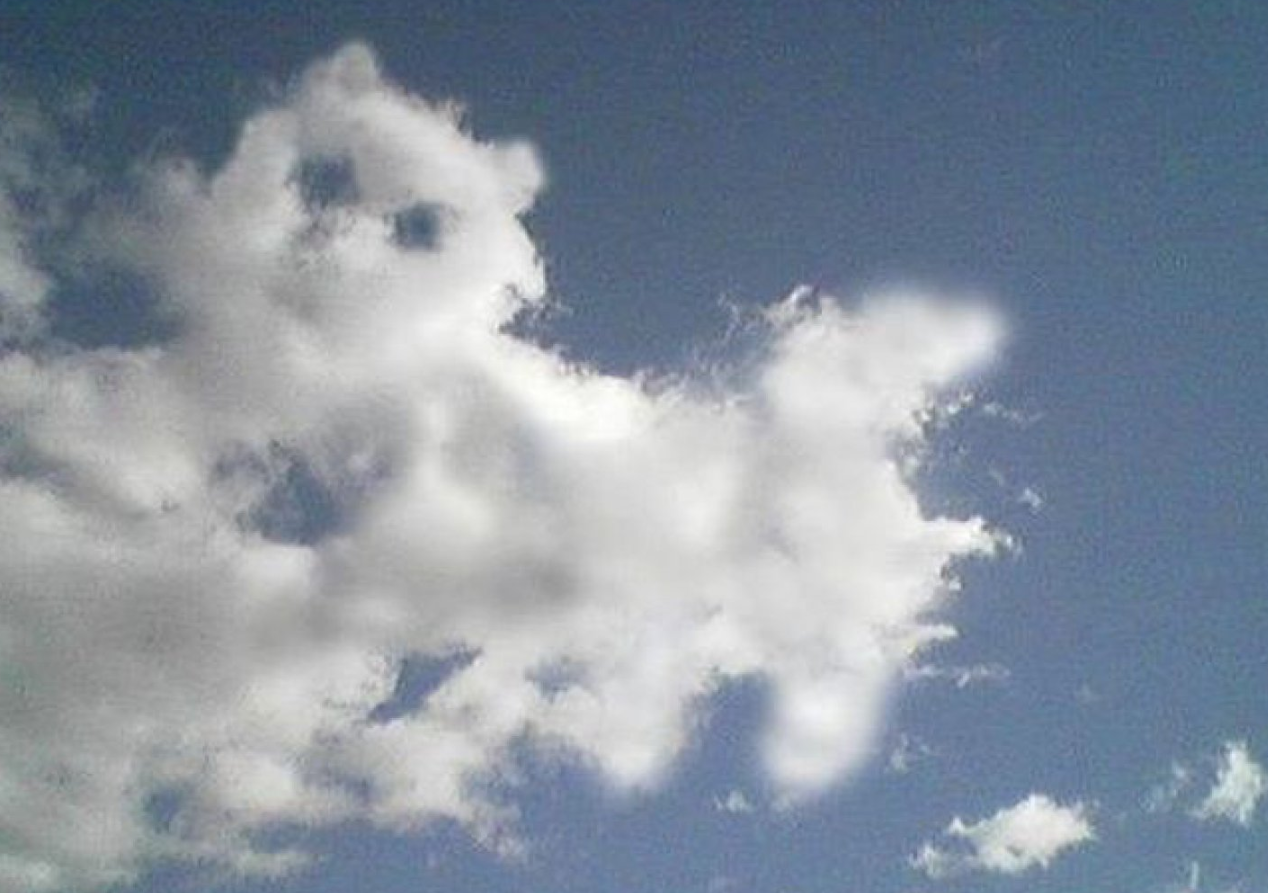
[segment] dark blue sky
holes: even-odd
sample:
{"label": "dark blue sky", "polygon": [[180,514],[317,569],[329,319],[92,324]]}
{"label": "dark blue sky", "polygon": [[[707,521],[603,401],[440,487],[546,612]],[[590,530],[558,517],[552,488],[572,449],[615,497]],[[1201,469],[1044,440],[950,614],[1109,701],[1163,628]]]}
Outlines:
{"label": "dark blue sky", "polygon": [[[10,0],[0,12],[0,70],[18,93],[45,95],[91,86],[98,96],[78,150],[95,164],[120,170],[140,155],[187,152],[212,168],[225,158],[243,118],[310,61],[357,37],[373,45],[390,77],[424,96],[461,100],[479,136],[522,136],[539,146],[551,183],[529,219],[563,312],[549,319],[547,337],[603,369],[679,368],[725,329],[723,303],[764,304],[803,282],[846,296],[895,282],[985,293],[1001,305],[1014,334],[986,396],[1038,420],[1022,426],[979,417],[950,428],[930,486],[954,505],[987,513],[1022,540],[1018,556],[968,571],[947,663],[1004,665],[1008,681],[965,688],[918,683],[903,695],[889,722],[939,752],[921,772],[886,776],[881,764],[823,803],[795,816],[718,813],[711,798],[756,784],[744,734],[760,695],[736,691],[715,713],[712,728],[668,790],[632,804],[610,804],[581,776],[545,773],[522,807],[549,829],[540,860],[526,867],[498,863],[446,830],[419,841],[362,831],[334,836],[330,864],[284,890],[704,891],[721,876],[754,893],[897,892],[932,886],[902,862],[955,814],[982,817],[1036,789],[1095,801],[1101,840],[1076,863],[1027,877],[950,879],[945,889],[1152,892],[1182,885],[1189,860],[1202,861],[1214,893],[1268,886],[1268,848],[1261,833],[1140,814],[1141,800],[1175,760],[1199,761],[1233,738],[1268,756],[1268,592],[1268,412],[1268,5],[1254,3],[628,2],[95,3]],[[1023,485],[1044,495],[1037,514],[1011,500]]]}

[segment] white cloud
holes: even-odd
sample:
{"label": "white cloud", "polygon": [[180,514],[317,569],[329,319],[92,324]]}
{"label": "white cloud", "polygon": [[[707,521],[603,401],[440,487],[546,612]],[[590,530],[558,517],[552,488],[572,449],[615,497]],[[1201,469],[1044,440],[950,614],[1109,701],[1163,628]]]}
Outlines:
{"label": "white cloud", "polygon": [[1027,486],[1022,489],[1017,498],[1019,503],[1025,506],[1033,512],[1038,512],[1045,506],[1045,500],[1041,493],[1032,487]]}
{"label": "white cloud", "polygon": [[1153,786],[1145,795],[1144,810],[1150,813],[1165,813],[1177,808],[1184,809],[1190,817],[1203,821],[1225,820],[1245,826],[1251,824],[1259,801],[1268,789],[1268,779],[1262,766],[1253,757],[1246,741],[1228,740],[1218,757],[1204,757],[1202,762],[1214,765],[1215,777],[1206,796],[1197,801],[1201,776],[1188,764],[1178,761],[1172,762],[1167,779]]}
{"label": "white cloud", "polygon": [[1012,676],[1007,667],[999,664],[984,664],[965,666],[943,666],[931,664],[917,664],[909,667],[905,673],[907,679],[923,681],[927,680],[946,681],[961,689],[980,683],[1004,683]]}
{"label": "white cloud", "polygon": [[754,806],[745,794],[737,789],[733,789],[724,797],[715,798],[714,805],[718,811],[734,814],[746,814],[754,811]]}
{"label": "white cloud", "polygon": [[[0,219],[5,310],[21,316],[25,339],[0,353],[0,716],[0,890],[95,887],[132,876],[154,858],[190,859],[247,873],[282,873],[303,862],[302,852],[271,850],[259,834],[279,821],[312,827],[352,818],[401,829],[449,817],[492,845],[506,845],[512,815],[497,785],[522,745],[584,761],[625,789],[653,785],[689,739],[694,709],[726,680],[761,675],[774,695],[762,753],[777,792],[796,800],[842,780],[874,751],[889,693],[923,646],[950,634],[937,615],[953,587],[956,560],[993,551],[997,539],[980,520],[927,516],[895,457],[918,454],[927,413],[996,354],[1001,326],[987,310],[908,295],[846,307],[798,293],[766,314],[766,347],[731,372],[726,386],[619,378],[572,365],[506,327],[546,299],[541,264],[521,220],[544,179],[530,146],[475,141],[452,109],[427,104],[382,80],[370,51],[354,44],[309,70],[280,103],[250,118],[228,163],[209,175],[176,158],[144,170],[126,202],[102,206],[81,223],[79,250],[147,281],[176,325],[172,338],[121,348],[56,343],[49,332],[48,277],[24,252],[20,218]],[[392,704],[405,660],[460,652],[471,655],[420,702]]]}
{"label": "white cloud", "polygon": [[1245,826],[1251,824],[1257,805],[1268,786],[1263,767],[1253,759],[1245,741],[1228,741],[1225,746],[1216,781],[1206,798],[1192,810],[1192,815],[1201,820],[1223,819]]}
{"label": "white cloud", "polygon": [[887,760],[887,769],[894,774],[906,774],[917,764],[925,761],[935,756],[935,752],[927,743],[916,737],[901,733]]}
{"label": "white cloud", "polygon": [[1033,426],[1043,420],[1042,412],[1020,410],[995,401],[991,401],[982,404],[981,409],[983,414],[990,418],[994,418],[1018,428],[1025,428]]}
{"label": "white cloud", "polygon": [[969,871],[977,870],[1008,874],[1017,874],[1036,867],[1045,868],[1063,852],[1093,840],[1095,833],[1086,807],[1079,802],[1064,806],[1042,794],[1032,794],[1013,806],[1000,810],[990,817],[969,824],[957,816],[948,826],[944,835],[963,841],[963,846],[941,847],[926,842],[912,860],[912,864],[931,878],[938,879]]}

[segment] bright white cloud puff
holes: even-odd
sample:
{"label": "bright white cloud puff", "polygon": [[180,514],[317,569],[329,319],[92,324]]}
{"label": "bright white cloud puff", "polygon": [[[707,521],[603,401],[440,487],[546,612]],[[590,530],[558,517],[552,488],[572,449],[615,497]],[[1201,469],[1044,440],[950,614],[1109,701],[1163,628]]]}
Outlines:
{"label": "bright white cloud puff", "polygon": [[962,845],[941,847],[926,842],[912,860],[912,865],[934,880],[972,871],[984,871],[1005,874],[1017,874],[1035,868],[1047,868],[1053,860],[1066,851],[1095,839],[1095,832],[1086,807],[1080,802],[1063,806],[1045,795],[1035,793],[1016,804],[979,821],[968,823],[956,816],[946,829],[945,835],[962,841]]}
{"label": "bright white cloud puff", "polygon": [[1193,817],[1203,820],[1226,820],[1248,827],[1251,823],[1258,804],[1268,786],[1263,767],[1253,759],[1245,741],[1228,741],[1225,745],[1215,784],[1203,801],[1192,810]]}
{"label": "bright white cloud puff", "polygon": [[[688,740],[692,710],[729,678],[767,679],[774,705],[763,743],[766,766],[782,795],[803,798],[843,778],[874,750],[888,692],[923,646],[953,633],[935,617],[952,588],[955,560],[993,551],[997,539],[980,520],[927,516],[898,460],[919,451],[928,413],[997,353],[1001,326],[985,309],[901,295],[851,308],[798,293],[765,315],[765,346],[733,369],[727,386],[619,378],[576,366],[507,327],[545,299],[542,265],[521,220],[544,181],[529,145],[476,141],[453,109],[429,104],[384,81],[369,50],[354,44],[310,69],[278,104],[250,118],[229,161],[211,174],[177,158],[150,165],[119,202],[100,204],[78,227],[75,276],[143,285],[164,325],[124,337],[86,327],[77,339],[58,326],[56,299],[67,271],[35,255],[23,209],[0,203],[0,588],[0,891],[92,887],[131,877],[154,859],[187,859],[249,874],[283,873],[304,862],[303,852],[271,850],[258,834],[279,822],[311,827],[355,818],[398,830],[449,817],[495,847],[514,836],[500,775],[523,747],[585,762],[618,787],[652,785]],[[1039,863],[1091,832],[1081,815],[1034,799],[1012,813],[960,830],[985,866]],[[425,699],[394,699],[403,669],[430,660],[448,668]]]}
{"label": "bright white cloud puff", "polygon": [[1173,762],[1166,780],[1153,786],[1145,796],[1144,809],[1151,813],[1165,813],[1177,808],[1182,809],[1192,818],[1201,821],[1227,821],[1247,827],[1252,823],[1258,804],[1268,787],[1268,778],[1263,767],[1254,758],[1246,741],[1227,740],[1218,756],[1206,757],[1201,761],[1215,767],[1215,776],[1205,797],[1199,798],[1204,774],[1184,762]]}

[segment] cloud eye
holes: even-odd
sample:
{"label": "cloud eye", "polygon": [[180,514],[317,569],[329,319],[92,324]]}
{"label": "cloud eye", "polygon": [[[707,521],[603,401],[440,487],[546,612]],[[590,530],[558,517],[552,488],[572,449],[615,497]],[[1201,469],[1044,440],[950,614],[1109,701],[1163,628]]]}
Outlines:
{"label": "cloud eye", "polygon": [[252,532],[271,542],[296,545],[314,545],[340,529],[345,519],[346,507],[340,493],[322,476],[308,459],[298,450],[274,443],[264,456],[245,451],[222,458],[214,472],[218,486],[241,506],[235,517],[242,530]]}
{"label": "cloud eye", "polygon": [[430,696],[455,676],[470,666],[478,657],[479,651],[460,649],[452,652],[436,655],[416,655],[405,658],[397,669],[396,683],[391,697],[376,706],[369,714],[369,722],[378,724],[389,723],[398,718],[408,716],[424,709]]}
{"label": "cloud eye", "polygon": [[301,455],[288,452],[283,458],[283,467],[262,500],[248,515],[249,524],[267,539],[277,542],[312,546],[340,527],[342,511],[337,496],[319,477]]}
{"label": "cloud eye", "polygon": [[401,248],[431,250],[438,247],[447,210],[435,203],[419,202],[392,216],[392,232],[394,242]]}
{"label": "cloud eye", "polygon": [[311,212],[316,213],[329,208],[349,206],[360,198],[355,166],[351,158],[344,156],[321,155],[303,159],[297,166],[293,176],[293,181],[306,208]]}

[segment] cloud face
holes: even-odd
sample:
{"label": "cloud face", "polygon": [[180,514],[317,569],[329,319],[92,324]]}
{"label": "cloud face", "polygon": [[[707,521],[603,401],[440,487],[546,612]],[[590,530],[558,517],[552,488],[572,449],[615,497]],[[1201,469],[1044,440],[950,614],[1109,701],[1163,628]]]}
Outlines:
{"label": "cloud face", "polygon": [[963,841],[965,845],[952,848],[941,848],[926,842],[911,863],[931,878],[936,879],[976,870],[1008,874],[1017,874],[1036,867],[1045,868],[1063,852],[1094,839],[1095,834],[1085,806],[1078,801],[1066,807],[1041,794],[1032,794],[1013,806],[999,810],[991,817],[967,824],[957,816],[948,826],[944,834]]}
{"label": "cloud face", "polygon": [[[980,520],[926,516],[898,459],[919,453],[927,413],[995,355],[1001,327],[985,310],[904,295],[847,308],[797,292],[765,315],[763,348],[734,368],[725,387],[619,378],[576,366],[507,329],[546,296],[541,264],[521,219],[544,181],[530,146],[475,141],[453,109],[429,105],[383,80],[369,51],[355,44],[310,69],[279,104],[248,119],[231,159],[210,175],[177,158],[150,166],[122,199],[80,221],[75,277],[111,269],[144,286],[164,324],[129,338],[67,337],[50,298],[66,273],[32,256],[22,214],[0,204],[0,502],[0,890],[50,890],[126,880],[152,859],[186,859],[250,874],[284,873],[303,863],[303,852],[271,850],[258,834],[280,823],[306,828],[354,818],[398,830],[449,817],[496,846],[513,820],[499,777],[522,747],[585,762],[618,787],[651,786],[688,741],[693,711],[728,678],[763,677],[773,695],[763,746],[770,778],[785,797],[806,797],[842,779],[873,751],[887,695],[923,646],[953,634],[937,617],[958,559],[992,552],[996,539]],[[961,831],[990,864],[1042,862],[1089,829],[1079,815],[1014,856],[990,840],[1023,834],[1040,819],[999,817]]]}
{"label": "cloud face", "polygon": [[1201,820],[1223,819],[1248,827],[1251,823],[1258,803],[1268,786],[1263,767],[1253,759],[1245,742],[1239,741],[1230,741],[1226,743],[1215,784],[1204,800],[1193,809],[1192,815]]}

